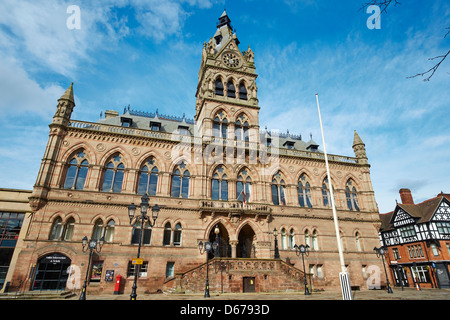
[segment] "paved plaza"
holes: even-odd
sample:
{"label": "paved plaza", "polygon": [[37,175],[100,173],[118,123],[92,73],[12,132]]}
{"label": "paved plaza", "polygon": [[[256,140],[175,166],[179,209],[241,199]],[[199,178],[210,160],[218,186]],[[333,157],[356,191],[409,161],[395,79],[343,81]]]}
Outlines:
{"label": "paved plaza", "polygon": [[[340,291],[335,290],[329,291],[314,292],[308,296],[304,295],[304,292],[285,292],[263,293],[218,293],[212,292],[209,298],[204,298],[203,294],[165,294],[161,293],[157,294],[138,294],[137,300],[229,300],[342,300],[342,296]],[[354,300],[450,300],[450,289],[423,289],[419,291],[413,288],[404,288],[404,291],[400,288],[393,288],[393,294],[388,294],[386,290],[363,290],[352,291]],[[129,292],[118,295],[109,294],[97,295],[87,295],[87,300],[130,300]],[[67,299],[59,298],[66,300],[74,300],[78,299],[78,295]]]}

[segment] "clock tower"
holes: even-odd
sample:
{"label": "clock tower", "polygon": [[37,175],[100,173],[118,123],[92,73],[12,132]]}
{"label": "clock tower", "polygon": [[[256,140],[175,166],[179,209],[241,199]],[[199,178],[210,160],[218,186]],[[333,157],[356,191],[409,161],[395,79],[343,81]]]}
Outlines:
{"label": "clock tower", "polygon": [[212,137],[251,141],[253,135],[259,133],[259,108],[258,104],[255,67],[254,62],[254,54],[249,46],[247,51],[240,51],[238,38],[231,25],[231,21],[225,10],[220,17],[215,34],[208,42],[204,43],[196,95],[196,112],[195,119],[202,137]]}

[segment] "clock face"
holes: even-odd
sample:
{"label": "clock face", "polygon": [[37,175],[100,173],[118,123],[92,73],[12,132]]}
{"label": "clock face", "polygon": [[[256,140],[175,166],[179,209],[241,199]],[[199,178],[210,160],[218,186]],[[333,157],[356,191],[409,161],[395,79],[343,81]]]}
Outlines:
{"label": "clock face", "polygon": [[235,68],[239,66],[240,61],[239,57],[235,54],[231,52],[230,52],[223,54],[223,61],[226,66],[233,68]]}

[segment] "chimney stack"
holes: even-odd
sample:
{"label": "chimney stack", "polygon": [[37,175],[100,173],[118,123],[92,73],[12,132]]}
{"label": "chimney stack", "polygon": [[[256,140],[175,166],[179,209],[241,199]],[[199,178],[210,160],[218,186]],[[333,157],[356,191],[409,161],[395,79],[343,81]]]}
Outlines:
{"label": "chimney stack", "polygon": [[403,204],[414,204],[413,198],[410,190],[411,189],[403,188],[399,190],[400,195],[402,203]]}

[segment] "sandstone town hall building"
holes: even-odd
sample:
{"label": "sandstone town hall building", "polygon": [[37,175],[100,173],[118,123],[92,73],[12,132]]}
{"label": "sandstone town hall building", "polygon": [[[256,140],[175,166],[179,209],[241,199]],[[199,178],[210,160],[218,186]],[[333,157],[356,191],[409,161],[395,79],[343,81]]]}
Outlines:
{"label": "sandstone town hall building", "polygon": [[[58,101],[42,161],[30,199],[33,215],[13,274],[11,288],[23,290],[62,290],[74,286],[88,274],[88,293],[113,292],[116,277],[121,275],[125,294],[130,291],[136,267],[132,260],[137,256],[138,240],[142,233],[141,264],[138,281],[138,292],[154,292],[162,290],[200,291],[204,290],[206,255],[199,252],[198,243],[218,240],[219,246],[209,265],[210,290],[224,292],[302,290],[304,277],[301,257],[296,255],[295,245],[309,244],[310,252],[305,261],[308,282],[316,289],[338,287],[340,267],[324,155],[318,144],[309,137],[269,130],[259,123],[260,104],[258,100],[255,54],[250,47],[242,52],[228,16],[225,11],[220,17],[214,35],[198,50],[201,57],[195,106],[186,106],[186,112],[195,112],[194,120],[181,116],[169,116],[142,110],[107,110],[99,121],[91,122],[71,119],[75,103],[72,84]],[[383,267],[372,251],[379,243],[378,230],[380,223],[364,143],[353,129],[348,138],[355,152],[354,156],[328,155],[345,262],[352,286],[367,288],[366,281],[371,266]],[[150,206],[158,204],[160,211],[154,226],[140,224],[128,218],[128,208],[131,202],[139,206],[143,194],[148,194]],[[94,255],[87,271],[89,254],[82,251],[82,240],[85,236],[89,239],[104,239],[102,250]]]}

